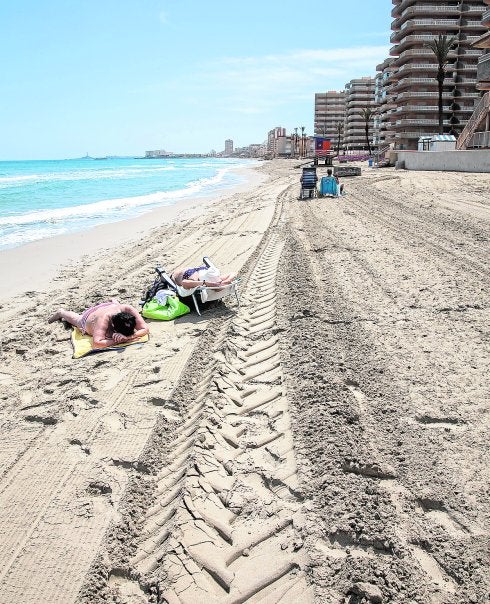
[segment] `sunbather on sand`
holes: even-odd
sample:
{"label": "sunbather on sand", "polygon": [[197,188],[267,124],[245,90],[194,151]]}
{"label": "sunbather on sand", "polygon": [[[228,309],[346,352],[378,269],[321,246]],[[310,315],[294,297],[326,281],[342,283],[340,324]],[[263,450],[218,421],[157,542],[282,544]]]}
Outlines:
{"label": "sunbather on sand", "polygon": [[81,333],[92,335],[94,348],[104,348],[133,341],[149,333],[149,328],[137,310],[129,305],[121,304],[114,299],[109,302],[102,303],[85,310],[81,315],[61,308],[49,318],[48,323],[52,323],[58,320],[63,320],[80,329]]}
{"label": "sunbather on sand", "polygon": [[216,272],[210,278],[209,275],[211,272],[208,266],[203,265],[198,267],[180,267],[174,270],[171,277],[178,285],[186,289],[192,289],[201,286],[216,287],[228,285],[236,279],[236,274],[232,273],[225,275],[220,275]]}

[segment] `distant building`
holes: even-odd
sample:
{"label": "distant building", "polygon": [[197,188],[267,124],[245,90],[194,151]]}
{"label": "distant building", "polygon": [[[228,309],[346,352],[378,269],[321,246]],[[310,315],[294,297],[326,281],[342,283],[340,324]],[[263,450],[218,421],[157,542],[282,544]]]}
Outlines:
{"label": "distant building", "polygon": [[225,156],[229,156],[233,155],[234,147],[233,140],[229,139],[225,140],[225,147],[224,154]]}
{"label": "distant building", "polygon": [[[369,107],[374,110],[376,109],[375,91],[376,87],[376,80],[372,77],[361,77],[363,78],[353,79],[345,85],[345,105],[344,138],[344,147],[348,150],[367,150],[367,144],[365,130],[365,121],[362,115],[362,110]],[[370,142],[372,142],[374,133],[374,124],[370,121]]]}
{"label": "distant building", "polygon": [[341,125],[340,142],[340,146],[343,147],[343,131],[345,116],[345,91],[327,91],[327,92],[315,94],[314,132],[315,136],[331,139],[332,147],[337,144],[339,133],[339,124]]}
{"label": "distant building", "polygon": [[380,149],[388,145],[393,144],[394,134],[392,123],[395,119],[396,110],[397,106],[394,100],[394,94],[390,91],[389,86],[390,79],[394,69],[394,59],[389,57],[376,67],[377,72],[375,90],[375,99],[378,111],[375,121],[375,132],[376,142]]}
{"label": "distant building", "polygon": [[276,127],[268,132],[267,141],[267,154],[272,157],[277,157],[279,149],[279,139],[286,137],[286,129],[282,127]]}
{"label": "distant building", "polygon": [[156,158],[167,157],[173,154],[171,153],[173,152],[166,152],[168,151],[161,149],[163,150],[157,150],[145,151],[145,157],[148,158]]}

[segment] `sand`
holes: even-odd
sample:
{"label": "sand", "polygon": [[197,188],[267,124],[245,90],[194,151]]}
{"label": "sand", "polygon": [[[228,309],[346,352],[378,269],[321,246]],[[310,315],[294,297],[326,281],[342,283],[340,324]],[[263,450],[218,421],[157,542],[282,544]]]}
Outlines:
{"label": "sand", "polygon": [[[488,411],[488,299],[489,175],[364,169],[361,177],[345,179],[346,197],[298,202],[299,162],[273,161],[257,169],[262,182],[208,203],[205,211],[182,212],[149,231],[142,226],[118,238],[114,249],[99,235],[91,234],[96,251],[65,265],[58,275],[45,274],[31,294],[5,295],[1,313],[0,411],[3,444],[0,451],[0,602],[144,604],[363,602],[486,602],[489,594]],[[242,277],[240,308],[231,302],[169,323],[151,322],[151,340],[144,346],[72,360],[68,333],[61,324],[47,325],[44,319],[59,305],[79,309],[110,296],[135,304],[158,264],[170,267],[200,260],[204,254]]]}

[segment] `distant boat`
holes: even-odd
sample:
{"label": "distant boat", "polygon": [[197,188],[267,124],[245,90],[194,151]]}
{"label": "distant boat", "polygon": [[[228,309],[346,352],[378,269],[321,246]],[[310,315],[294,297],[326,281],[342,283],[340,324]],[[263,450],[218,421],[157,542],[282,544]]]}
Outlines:
{"label": "distant boat", "polygon": [[98,160],[106,160],[109,158],[107,157],[96,157],[93,159]]}

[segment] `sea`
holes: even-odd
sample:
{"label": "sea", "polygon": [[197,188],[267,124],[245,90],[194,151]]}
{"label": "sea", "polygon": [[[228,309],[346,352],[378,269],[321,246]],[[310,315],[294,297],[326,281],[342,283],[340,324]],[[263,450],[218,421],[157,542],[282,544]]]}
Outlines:
{"label": "sea", "polygon": [[223,190],[244,183],[245,177],[239,169],[250,164],[250,160],[227,158],[169,158],[155,159],[107,158],[99,159],[86,157],[81,159],[52,160],[0,161],[0,250],[19,246],[34,241],[59,235],[82,231],[98,225],[132,218],[156,208],[175,204],[178,200],[212,196]]}

